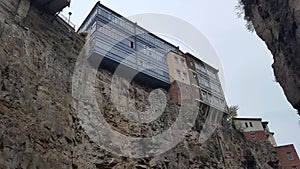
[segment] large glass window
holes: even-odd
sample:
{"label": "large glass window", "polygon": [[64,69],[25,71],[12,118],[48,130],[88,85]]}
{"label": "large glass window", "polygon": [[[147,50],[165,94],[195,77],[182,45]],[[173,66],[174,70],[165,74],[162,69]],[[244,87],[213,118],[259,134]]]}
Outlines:
{"label": "large glass window", "polygon": [[200,76],[199,77],[199,82],[200,84],[206,86],[204,87],[209,87],[210,89],[210,84],[209,80],[206,79]]}
{"label": "large glass window", "polygon": [[221,92],[220,86],[213,83],[211,83],[211,88],[216,91],[219,92]]}

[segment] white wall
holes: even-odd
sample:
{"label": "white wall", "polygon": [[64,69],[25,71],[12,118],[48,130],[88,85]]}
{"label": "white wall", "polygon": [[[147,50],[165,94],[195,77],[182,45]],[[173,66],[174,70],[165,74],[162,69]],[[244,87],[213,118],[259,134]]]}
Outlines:
{"label": "white wall", "polygon": [[[245,132],[258,131],[263,131],[264,129],[262,125],[261,121],[255,120],[235,120],[236,127],[239,129],[241,129]],[[247,128],[245,123],[249,124],[248,125],[248,126]],[[252,127],[250,126],[250,122],[252,123]]]}

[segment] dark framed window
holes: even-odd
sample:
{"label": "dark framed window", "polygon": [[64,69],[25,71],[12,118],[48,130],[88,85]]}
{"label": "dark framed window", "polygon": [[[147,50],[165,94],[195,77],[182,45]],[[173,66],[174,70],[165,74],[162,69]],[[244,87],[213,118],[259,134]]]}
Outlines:
{"label": "dark framed window", "polygon": [[252,122],[249,122],[250,127],[254,127],[253,126]]}
{"label": "dark framed window", "polygon": [[287,155],[288,159],[292,161],[293,160],[294,160],[293,154],[291,152],[287,152]]}

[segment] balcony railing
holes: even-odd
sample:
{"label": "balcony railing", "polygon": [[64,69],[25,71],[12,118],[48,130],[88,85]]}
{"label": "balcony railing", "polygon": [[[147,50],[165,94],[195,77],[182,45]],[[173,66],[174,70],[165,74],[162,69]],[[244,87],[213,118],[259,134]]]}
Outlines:
{"label": "balcony railing", "polygon": [[61,13],[60,12],[59,16],[62,20],[66,22],[69,26],[75,30],[76,25],[70,21],[70,18],[68,18]]}

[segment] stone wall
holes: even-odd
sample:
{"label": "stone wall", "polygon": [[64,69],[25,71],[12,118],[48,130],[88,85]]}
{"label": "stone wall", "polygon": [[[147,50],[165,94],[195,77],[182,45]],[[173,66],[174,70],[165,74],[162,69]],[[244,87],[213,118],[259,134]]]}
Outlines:
{"label": "stone wall", "polygon": [[[198,115],[194,127],[176,147],[158,156],[139,159],[134,159],[118,156],[106,151],[93,142],[83,129],[73,106],[72,97],[72,79],[76,61],[84,44],[83,38],[56,20],[52,21],[53,17],[46,14],[41,15],[41,12],[31,6],[27,15],[20,20],[16,20],[16,12],[19,6],[16,0],[7,0],[0,2],[0,84],[0,169],[7,169],[17,168],[24,169],[42,168],[47,169],[77,169],[101,169],[112,168],[116,169],[171,168],[187,169],[192,168],[274,168],[278,165],[274,149],[270,144],[258,143],[250,143],[246,141],[241,133],[233,129],[229,125],[218,126],[206,142],[199,142],[199,135],[208,131],[202,131],[205,121],[204,116]],[[111,102],[111,85],[112,73],[105,70],[99,70],[96,77],[96,89],[97,101],[101,103],[100,109],[108,123],[117,131],[125,135],[136,137],[148,137],[159,134],[169,128],[175,120],[179,107],[170,100],[169,94],[165,91],[167,98],[167,106],[163,115],[150,124],[142,125],[123,119]],[[123,82],[132,86],[121,95],[134,100],[131,104],[139,110],[144,110],[149,104],[147,99],[150,89],[140,84]]]}

